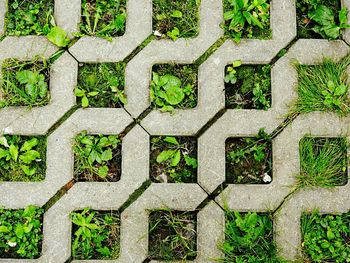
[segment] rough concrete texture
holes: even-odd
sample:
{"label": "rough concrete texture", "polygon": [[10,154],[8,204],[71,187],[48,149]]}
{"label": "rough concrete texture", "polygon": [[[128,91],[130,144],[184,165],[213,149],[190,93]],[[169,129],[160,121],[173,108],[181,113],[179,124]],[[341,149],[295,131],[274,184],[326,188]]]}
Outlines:
{"label": "rough concrete texture", "polygon": [[[319,64],[325,56],[338,60],[349,53],[350,29],[345,30],[342,40],[337,41],[296,39],[296,19],[295,0],[271,0],[271,20],[272,38],[268,40],[244,39],[238,44],[223,36],[223,0],[202,0],[200,8],[199,33],[195,38],[172,40],[152,40],[145,47],[137,49],[152,33],[152,0],[127,0],[126,33],[109,41],[94,37],[83,37],[78,40],[55,61],[50,70],[50,86],[51,100],[47,106],[34,108],[12,107],[0,110],[0,134],[48,135],[46,176],[42,182],[0,182],[0,206],[11,209],[23,208],[31,204],[39,206],[52,205],[44,214],[44,237],[41,258],[33,260],[0,259],[0,262],[26,262],[61,263],[71,260],[72,223],[69,217],[71,212],[88,207],[98,210],[121,210],[121,254],[117,260],[100,261],[92,260],[82,262],[104,262],[143,263],[148,257],[148,230],[149,210],[167,208],[180,211],[197,211],[197,258],[190,262],[211,262],[223,256],[217,246],[224,240],[225,219],[223,207],[244,212],[250,211],[263,212],[274,210],[274,237],[281,255],[289,260],[299,258],[301,245],[300,218],[302,212],[317,208],[323,213],[340,213],[349,211],[350,184],[329,190],[320,188],[295,191],[296,175],[300,172],[299,141],[305,135],[333,137],[344,136],[350,140],[350,117],[339,118],[333,114],[316,112],[299,116],[285,127],[272,141],[273,169],[271,183],[251,185],[245,184],[225,184],[225,140],[232,137],[248,137],[256,135],[261,127],[271,133],[281,126],[296,99],[297,72],[293,66],[294,61],[307,65]],[[122,145],[122,174],[119,182],[72,182],[74,162],[72,146],[74,136],[84,130],[91,134],[124,134]],[[217,43],[217,49],[200,64],[198,70],[198,102],[196,108],[177,110],[171,114],[150,108],[149,90],[152,65],[162,63],[189,64],[196,63],[208,49]],[[198,136],[198,183],[184,184],[149,183],[150,139],[154,135]],[[76,109],[75,89],[79,63],[98,63],[128,61],[125,74],[127,102],[124,108],[90,109]],[[272,64],[271,80],[272,104],[270,110],[251,110],[225,109],[224,72],[226,66],[236,60],[241,60],[243,64]],[[48,58],[59,50],[43,36],[5,37],[0,43],[0,65],[5,59],[14,58],[25,61],[38,55]],[[77,30],[81,15],[81,0],[55,0],[55,21],[72,37]],[[8,0],[0,0],[0,36],[4,33],[4,17]],[[287,52],[281,59],[276,56],[280,50],[290,45]],[[63,188],[67,192],[61,197],[55,194]],[[342,0],[342,6],[350,7],[350,1]]]}

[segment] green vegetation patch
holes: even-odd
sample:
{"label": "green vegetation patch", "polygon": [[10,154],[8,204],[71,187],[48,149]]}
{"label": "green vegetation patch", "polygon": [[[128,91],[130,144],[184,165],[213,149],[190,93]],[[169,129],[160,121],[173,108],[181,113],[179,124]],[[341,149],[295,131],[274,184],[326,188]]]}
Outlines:
{"label": "green vegetation patch", "polygon": [[350,111],[350,98],[347,96],[349,88],[347,82],[348,77],[346,72],[347,68],[350,64],[350,55],[348,55],[339,62],[336,62],[326,58],[323,63],[319,65],[295,65],[298,73],[298,84],[297,89],[298,95],[298,99],[294,107],[294,111],[300,113],[307,113],[315,111],[333,112],[341,116],[347,115]]}
{"label": "green vegetation patch", "polygon": [[228,138],[226,141],[226,183],[243,184],[255,184],[270,183],[272,179],[272,146],[271,137],[262,129],[260,129],[259,133],[256,137],[234,138]]}
{"label": "green vegetation patch", "polygon": [[226,108],[233,109],[251,109],[268,110],[271,106],[271,65],[241,65],[241,61],[235,61],[225,69],[225,98]]}
{"label": "green vegetation patch", "polygon": [[226,257],[215,260],[219,262],[232,263],[254,263],[281,262],[277,255],[277,251],[276,246],[273,240],[273,230],[272,215],[258,214],[254,212],[242,213],[226,210],[225,213],[225,240],[219,247],[225,255]]}
{"label": "green vegetation patch", "polygon": [[341,4],[339,0],[300,0],[296,1],[297,19],[297,33],[299,38],[318,38],[331,39],[331,40],[340,38],[342,34],[344,29],[349,28],[350,24],[349,26],[347,19],[347,15],[348,11],[347,8],[341,8]]}
{"label": "green vegetation patch", "polygon": [[197,232],[196,234],[197,222],[197,213],[192,211],[190,212],[163,210],[159,210],[155,211],[151,211],[149,218],[149,243],[148,254],[151,259],[168,261],[173,260],[192,260],[197,256],[196,246]]}
{"label": "green vegetation patch", "polygon": [[82,14],[81,23],[79,24],[80,30],[79,35],[84,35],[95,36],[110,39],[113,37],[121,36],[125,33],[126,21],[126,0],[82,0]]}
{"label": "green vegetation patch", "polygon": [[118,212],[114,211],[96,211],[86,208],[82,211],[76,211],[71,214],[71,219],[73,224],[72,253],[73,259],[77,260],[98,259],[102,260],[105,259],[115,259],[119,257],[120,249],[120,216]]}
{"label": "green vegetation patch", "polygon": [[195,183],[197,179],[197,139],[193,137],[182,137],[162,136],[151,138],[151,148],[150,165],[151,179],[153,182],[164,183]]}
{"label": "green vegetation patch", "polygon": [[46,168],[46,152],[47,140],[46,136],[34,136],[36,137],[29,136],[5,135],[0,137],[0,181],[21,181],[25,182],[30,181],[40,181],[45,178]]}
{"label": "green vegetation patch", "polygon": [[299,187],[318,186],[325,187],[329,187],[346,184],[348,180],[347,169],[348,162],[347,153],[348,146],[346,138],[322,138],[306,137],[301,140],[299,145],[301,173],[297,178]]}
{"label": "green vegetation patch", "polygon": [[159,108],[163,111],[167,111],[172,112],[176,109],[183,109],[194,108],[197,104],[198,67],[194,65],[181,65],[164,64],[153,66],[152,72],[152,80],[150,86],[150,97],[153,108]]}
{"label": "green vegetation patch", "polygon": [[88,135],[86,131],[84,131],[75,137],[73,146],[74,156],[74,178],[78,181],[106,181],[115,182],[120,180],[121,174],[121,138],[116,135]]}
{"label": "green vegetation patch", "polygon": [[11,36],[43,35],[47,35],[50,31],[51,20],[53,19],[54,0],[8,0],[8,10],[5,17],[5,34]]}
{"label": "green vegetation patch", "polygon": [[199,30],[199,8],[201,0],[185,0],[181,1],[167,0],[153,0],[153,29],[155,34],[163,38],[171,38],[172,40],[176,40],[179,38],[189,38],[194,37],[198,34]]}
{"label": "green vegetation patch", "polygon": [[43,232],[42,228],[43,224],[43,216],[44,212],[43,209],[33,206],[29,206],[26,208],[13,210],[0,208],[0,258],[17,258],[34,259],[40,257],[43,237]]}
{"label": "green vegetation patch", "polygon": [[248,38],[267,39],[271,38],[272,32],[270,28],[270,1],[266,0],[223,0],[224,6],[224,18],[225,22],[223,26],[224,27],[225,35],[232,39],[239,44],[242,38]]}
{"label": "green vegetation patch", "polygon": [[123,61],[118,63],[102,63],[84,64],[80,64],[78,75],[78,85],[75,90],[75,94],[78,100],[78,104],[85,108],[87,107],[110,108],[121,107],[127,103],[125,92],[125,67],[126,65]]}
{"label": "green vegetation patch", "polygon": [[302,244],[302,252],[306,262],[335,262],[337,263],[350,262],[350,212],[339,215],[319,214],[317,210],[310,213],[303,213],[301,220],[301,228],[303,241]]}
{"label": "green vegetation patch", "polygon": [[0,103],[0,108],[11,106],[27,106],[31,107],[38,106],[44,106],[48,104],[50,98],[49,89],[49,83],[50,63],[45,60],[41,61],[37,58],[31,61],[20,61],[16,59],[8,59],[3,62],[2,67],[2,75],[0,79],[1,90]]}

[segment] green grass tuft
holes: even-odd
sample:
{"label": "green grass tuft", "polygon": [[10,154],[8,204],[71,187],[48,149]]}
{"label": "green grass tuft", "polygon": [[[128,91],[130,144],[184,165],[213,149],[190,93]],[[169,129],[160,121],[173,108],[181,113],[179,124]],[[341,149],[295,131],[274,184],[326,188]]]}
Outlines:
{"label": "green grass tuft", "polygon": [[348,96],[348,92],[349,88],[347,82],[348,77],[346,72],[347,68],[350,64],[350,55],[348,55],[339,62],[335,62],[329,59],[325,59],[323,63],[319,65],[308,66],[304,65],[296,65],[298,76],[298,84],[297,89],[298,95],[298,99],[294,107],[293,111],[299,113],[307,113],[315,111],[333,112],[342,117],[350,113],[350,100]]}
{"label": "green grass tuft", "polygon": [[299,188],[312,186],[331,187],[339,185],[344,185],[348,181],[347,170],[347,151],[348,147],[346,138],[318,138],[306,137],[301,140],[299,145],[301,173],[297,178]]}

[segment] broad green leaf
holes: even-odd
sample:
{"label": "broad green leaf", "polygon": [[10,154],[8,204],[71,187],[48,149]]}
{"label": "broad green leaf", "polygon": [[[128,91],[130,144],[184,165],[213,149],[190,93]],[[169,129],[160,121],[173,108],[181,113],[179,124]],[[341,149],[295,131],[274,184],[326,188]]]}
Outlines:
{"label": "broad green leaf", "polygon": [[10,230],[9,231],[8,227],[1,225],[0,226],[0,233],[8,233]]}
{"label": "broad green leaf", "polygon": [[93,145],[93,141],[88,137],[83,137],[80,142],[86,145]]}
{"label": "broad green leaf", "polygon": [[37,81],[37,74],[29,70],[25,70],[17,72],[16,77],[16,78],[21,84],[32,83],[30,84],[35,84]]}
{"label": "broad green leaf", "polygon": [[160,163],[164,162],[174,155],[175,151],[173,150],[166,150],[162,152],[157,156],[156,160],[159,164]]}
{"label": "broad green leaf", "polygon": [[109,170],[107,166],[102,166],[98,168],[98,175],[102,178],[107,178],[105,177],[109,174],[108,173]]}
{"label": "broad green leaf", "polygon": [[57,26],[56,26],[52,28],[47,36],[48,40],[52,42],[54,44],[59,47],[65,47],[69,44],[70,40],[67,36],[67,33],[61,28]]}
{"label": "broad green leaf", "polygon": [[181,86],[181,81],[178,77],[168,74],[167,75],[163,76],[167,78],[167,81],[165,85],[164,86],[164,90],[168,91],[167,90],[167,89],[175,87],[178,88]]}
{"label": "broad green leaf", "polygon": [[25,87],[25,90],[28,96],[29,95],[31,97],[36,97],[38,90],[36,85],[35,84],[27,83]]}
{"label": "broad green leaf", "polygon": [[30,164],[33,161],[39,158],[40,158],[40,153],[38,151],[34,150],[30,150],[28,151],[27,151],[19,156],[20,160],[24,163],[26,164]]}
{"label": "broad green leaf", "polygon": [[318,5],[314,10],[310,10],[308,14],[308,17],[312,20],[313,20],[319,24],[324,26],[334,24],[334,14],[332,10],[326,6],[322,5]]}
{"label": "broad green leaf", "polygon": [[75,96],[79,97],[83,97],[85,95],[85,91],[78,88],[76,88],[75,91]]}
{"label": "broad green leaf", "polygon": [[38,140],[37,138],[33,138],[28,141],[25,141],[20,150],[21,152],[30,150],[38,144]]}
{"label": "broad green leaf", "polygon": [[0,145],[2,145],[8,148],[9,146],[7,140],[5,136],[1,136],[0,139]]}
{"label": "broad green leaf", "polygon": [[228,11],[224,13],[224,20],[229,20],[233,19],[234,15],[235,17],[235,12],[233,11]]}
{"label": "broad green leaf", "polygon": [[29,166],[25,165],[21,165],[21,167],[23,171],[26,175],[31,176],[35,174],[36,170],[36,169],[35,167],[31,168]]}
{"label": "broad green leaf", "polygon": [[106,149],[108,150],[103,151],[101,157],[102,160],[104,161],[108,161],[112,159],[112,150],[110,149]]}
{"label": "broad green leaf", "polygon": [[180,32],[178,28],[176,26],[172,31],[168,32],[167,31],[167,36],[171,38],[171,39],[175,41],[176,40],[177,40],[180,34]]}
{"label": "broad green leaf", "polygon": [[330,241],[331,240],[335,238],[335,236],[331,229],[328,229],[327,232],[327,237]]}
{"label": "broad green leaf", "polygon": [[23,226],[22,224],[17,224],[15,228],[15,233],[17,237],[21,239],[24,235],[24,231]]}
{"label": "broad green leaf", "polygon": [[339,18],[340,24],[342,27],[348,24],[348,21],[347,16],[348,12],[347,8],[342,8],[339,13]]}
{"label": "broad green leaf", "polygon": [[331,39],[335,39],[339,37],[340,33],[340,27],[336,25],[326,25],[328,26],[324,26],[323,30],[327,37]]}
{"label": "broad green leaf", "polygon": [[11,144],[9,148],[9,151],[11,156],[14,161],[17,161],[18,157],[18,147],[12,144]]}
{"label": "broad green leaf", "polygon": [[178,10],[177,10],[173,11],[173,13],[171,15],[171,17],[177,18],[181,18],[182,16],[182,12]]}
{"label": "broad green leaf", "polygon": [[47,95],[48,87],[46,82],[44,81],[39,81],[38,84],[39,91],[39,95],[42,99],[43,98]]}
{"label": "broad green leaf", "polygon": [[185,95],[182,89],[182,88],[174,86],[167,88],[166,93],[166,101],[171,105],[176,105],[178,104],[184,99]]}
{"label": "broad green leaf", "polygon": [[10,154],[9,151],[5,150],[1,148],[0,149],[0,159],[1,159],[8,156]]}
{"label": "broad green leaf", "polygon": [[195,169],[196,167],[197,169],[198,164],[196,159],[191,157],[187,155],[184,155],[184,160],[185,158],[186,165],[190,166]]}
{"label": "broad green leaf", "polygon": [[341,96],[345,94],[347,90],[347,87],[344,85],[342,84],[338,86],[334,89],[334,95],[337,96]]}
{"label": "broad green leaf", "polygon": [[100,93],[97,91],[92,91],[94,92],[89,92],[88,95],[89,96],[93,97],[98,95]]}
{"label": "broad green leaf", "polygon": [[181,154],[180,150],[177,150],[172,159],[171,166],[175,167],[176,166],[179,164],[181,158]]}
{"label": "broad green leaf", "polygon": [[179,144],[176,138],[174,137],[172,137],[168,136],[164,138],[164,141],[172,144],[179,145]]}
{"label": "broad green leaf", "polygon": [[233,67],[238,67],[242,65],[242,61],[240,60],[235,60],[237,61],[233,61],[232,66]]}
{"label": "broad green leaf", "polygon": [[89,101],[87,97],[88,96],[83,96],[82,101],[82,107],[86,108],[87,107],[89,106]]}

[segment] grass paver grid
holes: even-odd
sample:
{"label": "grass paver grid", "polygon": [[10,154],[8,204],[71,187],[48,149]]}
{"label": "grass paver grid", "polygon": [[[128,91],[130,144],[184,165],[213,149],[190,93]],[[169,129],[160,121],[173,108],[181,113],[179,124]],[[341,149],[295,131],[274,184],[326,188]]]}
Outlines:
{"label": "grass paver grid", "polygon": [[[198,35],[188,39],[180,38],[176,41],[152,38],[146,46],[129,56],[152,33],[152,0],[127,0],[126,5],[126,33],[108,40],[91,36],[80,37],[50,65],[49,80],[50,102],[42,107],[11,107],[0,109],[0,133],[12,135],[31,136],[47,135],[46,166],[44,180],[37,182],[0,182],[0,207],[7,209],[22,209],[30,205],[46,208],[43,217],[43,235],[41,256],[36,259],[15,259],[10,262],[65,262],[72,259],[72,224],[70,213],[88,208],[98,211],[120,211],[120,256],[110,262],[143,262],[149,259],[149,225],[150,211],[165,210],[196,212],[196,256],[186,262],[212,262],[224,256],[218,245],[225,240],[225,212],[223,208],[244,213],[253,212],[264,214],[272,211],[273,238],[279,255],[289,260],[300,258],[302,238],[300,220],[303,213],[317,208],[322,214],[343,213],[350,211],[350,194],[349,183],[329,189],[318,187],[295,190],[297,176],[300,172],[299,142],[306,136],[319,137],[341,137],[350,140],[350,116],[339,117],[335,114],[324,112],[315,112],[299,115],[271,141],[272,181],[266,184],[235,184],[226,182],[225,143],[228,138],[244,138],[256,136],[262,127],[269,134],[278,128],[290,111],[290,107],[297,98],[296,86],[298,77],[293,61],[306,65],[320,64],[325,56],[339,61],[349,53],[350,29],[345,30],[341,40],[330,41],[323,39],[296,39],[297,31],[295,0],[272,0],[270,12],[271,39],[242,39],[239,44],[227,38],[205,61],[197,65],[197,61],[208,49],[224,36],[223,23],[223,0],[201,0],[199,10]],[[76,135],[83,131],[93,135],[122,135],[121,150],[121,175],[119,181],[74,182],[74,155],[72,146]],[[167,135],[178,137],[193,136],[197,141],[197,181],[188,183],[151,183],[150,166],[150,141],[152,137]],[[127,103],[117,108],[79,108],[74,91],[78,84],[78,73],[79,63],[121,63],[126,62],[125,73],[125,92]],[[197,103],[194,108],[182,109],[164,113],[159,109],[152,108],[148,90],[152,79],[152,66],[161,64],[194,64],[198,66],[197,79]],[[271,65],[271,105],[266,110],[248,109],[225,109],[225,68],[239,59],[243,65]],[[8,36],[0,41],[0,64],[7,59],[30,60],[39,55],[48,58],[60,50],[43,36],[31,36],[19,37]],[[81,18],[80,0],[54,0],[54,15],[56,24],[62,28],[73,38]],[[5,32],[4,22],[8,0],[0,0],[0,35]],[[280,50],[292,43],[283,57],[276,57]],[[344,0],[341,5],[350,7],[350,1]],[[0,257],[0,262],[9,262],[7,258]],[[158,259],[150,262],[166,262]]]}

